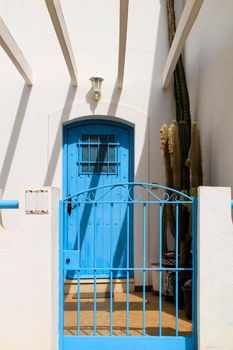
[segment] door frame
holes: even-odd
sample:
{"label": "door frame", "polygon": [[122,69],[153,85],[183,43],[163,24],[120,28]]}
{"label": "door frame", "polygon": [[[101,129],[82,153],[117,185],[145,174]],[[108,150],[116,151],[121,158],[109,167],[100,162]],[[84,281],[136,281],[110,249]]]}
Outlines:
{"label": "door frame", "polygon": [[122,122],[110,120],[111,119],[101,119],[97,117],[97,119],[93,118],[94,119],[84,119],[77,121],[73,121],[70,123],[63,126],[63,146],[62,169],[62,199],[68,197],[68,172],[67,168],[68,164],[68,158],[67,154],[68,152],[67,133],[69,129],[79,126],[94,124],[102,124],[112,126],[120,127],[128,130],[129,134],[129,178],[127,182],[134,182],[134,154],[135,136],[134,127]]}
{"label": "door frame", "polygon": [[[63,126],[63,154],[62,177],[62,199],[66,198],[70,195],[68,189],[68,138],[67,140],[68,135],[68,131],[73,128],[94,124],[97,125],[101,125],[114,126],[128,131],[129,135],[129,159],[128,163],[129,169],[129,177],[126,182],[134,182],[134,138],[135,132],[133,127],[129,125],[118,121],[114,121],[107,119],[98,119],[100,118],[94,119],[84,119],[72,122]],[[130,260],[133,267],[134,265],[134,248],[135,250],[134,241],[134,214],[132,210],[131,214],[132,222],[131,243],[130,256]],[[66,227],[68,218],[66,221]],[[133,272],[131,277],[133,277]]]}

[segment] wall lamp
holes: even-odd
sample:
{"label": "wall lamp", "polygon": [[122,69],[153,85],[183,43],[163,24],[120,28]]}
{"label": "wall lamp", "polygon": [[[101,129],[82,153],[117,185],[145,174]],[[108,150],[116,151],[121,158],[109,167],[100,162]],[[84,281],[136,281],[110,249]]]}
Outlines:
{"label": "wall lamp", "polygon": [[93,98],[97,103],[101,98],[101,88],[102,82],[104,79],[100,77],[91,77],[90,80],[92,84],[93,92]]}

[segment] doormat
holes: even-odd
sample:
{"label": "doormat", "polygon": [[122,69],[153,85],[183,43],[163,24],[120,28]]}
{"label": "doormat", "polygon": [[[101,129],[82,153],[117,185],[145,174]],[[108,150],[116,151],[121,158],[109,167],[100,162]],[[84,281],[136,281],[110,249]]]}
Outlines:
{"label": "doormat", "polygon": [[[88,293],[81,292],[80,295],[80,299],[94,299],[94,293],[92,292],[86,292]],[[110,292],[97,292],[96,294],[96,298],[110,298]],[[75,293],[74,295],[73,293],[72,299],[77,299],[77,293]],[[112,293],[112,298],[114,298],[114,293]]]}

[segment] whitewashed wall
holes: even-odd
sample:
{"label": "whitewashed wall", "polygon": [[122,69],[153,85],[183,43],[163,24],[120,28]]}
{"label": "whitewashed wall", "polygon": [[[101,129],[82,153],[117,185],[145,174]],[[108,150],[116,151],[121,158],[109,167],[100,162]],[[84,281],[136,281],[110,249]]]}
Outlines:
{"label": "whitewashed wall", "polygon": [[204,166],[205,183],[209,185],[218,186],[233,186],[232,138],[233,122],[233,71],[232,67],[233,57],[233,22],[232,18],[233,8],[233,0],[205,0],[195,24],[186,43],[185,54],[186,71],[191,103],[191,107],[193,118],[197,119],[201,132]]}
{"label": "whitewashed wall", "polygon": [[46,188],[47,192],[46,198],[41,202],[40,198],[38,204],[40,209],[41,204],[47,206],[48,214],[44,214],[38,215],[25,213],[25,190],[20,191],[19,201],[20,205],[19,212],[19,224],[17,229],[8,231],[4,230],[0,225],[0,278],[1,282],[0,295],[0,348],[6,350],[28,350],[32,349],[37,350],[56,350],[58,342],[58,212],[59,190],[54,188]]}
{"label": "whitewashed wall", "polygon": [[[161,76],[168,50],[166,14],[166,4],[164,0],[130,0],[129,12],[124,84],[122,91],[116,88],[118,60],[119,14],[119,0],[103,0],[99,1],[87,0],[61,0],[62,6],[78,67],[78,89],[70,86],[69,74],[44,1],[38,0],[0,0],[0,14],[35,72],[35,81],[32,88],[25,86],[22,79],[4,52],[0,49],[0,94],[1,98],[0,111],[1,124],[0,133],[1,146],[0,159],[0,186],[3,190],[3,198],[18,198],[18,188],[26,187],[53,186],[61,188],[62,180],[61,157],[61,124],[86,115],[107,115],[133,121],[136,130],[135,149],[135,176],[137,180],[164,183],[163,166],[160,150],[159,129],[164,121],[169,122],[173,114],[173,100],[171,91],[161,91]],[[89,78],[96,72],[104,78],[101,101],[97,107],[93,102]],[[6,227],[10,229],[17,227],[17,214],[3,211],[3,220]],[[149,260],[155,260],[155,220],[150,218],[151,236],[152,241]]]}
{"label": "whitewashed wall", "polygon": [[200,187],[198,193],[198,291],[198,350],[233,350],[233,343],[232,339],[233,329],[233,305],[232,301],[233,291],[233,257],[232,253],[233,247],[233,228],[231,216],[231,198],[232,194],[230,188],[216,187]]}

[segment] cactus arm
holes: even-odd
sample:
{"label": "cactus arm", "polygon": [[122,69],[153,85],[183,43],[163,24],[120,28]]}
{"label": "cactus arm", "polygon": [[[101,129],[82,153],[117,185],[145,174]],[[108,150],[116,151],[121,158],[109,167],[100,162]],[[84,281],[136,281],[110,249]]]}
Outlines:
{"label": "cactus arm", "polygon": [[[161,147],[162,152],[164,160],[165,168],[166,186],[170,188],[174,187],[173,186],[173,180],[172,169],[169,151],[168,146],[168,128],[167,124],[163,124],[162,128],[160,129]],[[170,231],[173,237],[175,237],[175,229],[176,231],[175,219],[173,211],[172,206],[168,204],[168,205],[165,204],[164,208],[165,212],[163,214],[163,230],[164,236],[166,235],[167,237],[167,228],[164,223],[165,217],[166,215],[169,225]],[[163,242],[167,239],[163,237]]]}
{"label": "cactus arm", "polygon": [[173,121],[169,129],[168,133],[168,137],[169,153],[171,158],[173,174],[173,182],[174,188],[180,190],[181,186],[181,173],[180,152],[179,131],[178,126],[176,121]]}

